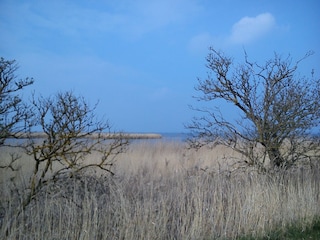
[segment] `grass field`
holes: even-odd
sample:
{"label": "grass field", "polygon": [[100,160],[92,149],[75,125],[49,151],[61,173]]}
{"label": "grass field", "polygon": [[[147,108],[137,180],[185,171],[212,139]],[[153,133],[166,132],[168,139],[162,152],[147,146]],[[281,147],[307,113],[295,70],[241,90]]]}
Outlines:
{"label": "grass field", "polygon": [[[132,143],[127,152],[119,156],[114,170],[115,176],[98,172],[88,172],[82,178],[62,179],[45,187],[43,191],[18,217],[15,213],[23,192],[21,187],[31,171],[30,164],[32,160],[22,155],[22,169],[18,174],[15,187],[6,179],[10,178],[9,170],[1,169],[0,224],[0,239],[203,239],[302,239],[306,236],[310,239],[318,239],[320,207],[320,172],[319,165],[313,168],[297,168],[285,174],[262,175],[250,170],[234,170],[232,163],[239,158],[237,154],[222,147],[217,147],[213,149],[187,150],[183,143],[140,140]],[[8,157],[5,152],[1,152],[1,159]],[[299,238],[292,237],[291,232]],[[311,231],[312,235],[306,235]],[[90,156],[87,161],[94,157]]]}

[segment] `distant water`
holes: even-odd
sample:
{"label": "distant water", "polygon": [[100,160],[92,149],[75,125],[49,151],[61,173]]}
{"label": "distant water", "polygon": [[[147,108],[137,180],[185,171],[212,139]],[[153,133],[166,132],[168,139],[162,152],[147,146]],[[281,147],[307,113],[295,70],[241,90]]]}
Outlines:
{"label": "distant water", "polygon": [[166,132],[164,133],[160,132],[156,132],[156,134],[160,134],[161,136],[161,138],[155,139],[134,139],[130,142],[135,143],[144,142],[146,141],[150,143],[156,143],[154,144],[161,142],[179,142],[181,143],[186,141],[189,136],[189,134],[185,133],[180,133]]}
{"label": "distant water", "polygon": [[187,138],[191,135],[187,133],[158,133],[161,134],[162,138],[162,140],[167,141],[175,141],[182,142],[187,140]]}

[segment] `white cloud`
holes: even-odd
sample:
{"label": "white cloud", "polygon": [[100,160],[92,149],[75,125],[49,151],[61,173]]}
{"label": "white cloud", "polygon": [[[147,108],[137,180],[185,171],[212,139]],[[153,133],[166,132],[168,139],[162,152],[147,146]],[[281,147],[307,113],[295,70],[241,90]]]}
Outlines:
{"label": "white cloud", "polygon": [[208,51],[208,47],[213,46],[217,48],[225,48],[231,45],[238,44],[246,44],[254,41],[262,37],[270,32],[276,25],[275,19],[272,14],[268,13],[258,14],[256,17],[244,17],[242,18],[232,26],[231,33],[229,36],[217,35],[213,35],[208,32],[204,32],[197,35],[193,36],[189,42],[188,47],[189,51],[196,53],[203,54]]}
{"label": "white cloud", "polygon": [[232,30],[231,36],[230,36],[229,40],[231,43],[242,44],[251,42],[261,37],[269,32],[274,28],[275,24],[275,19],[272,14],[268,13],[262,13],[264,14],[260,14],[255,17],[244,17],[239,21],[233,25]]}

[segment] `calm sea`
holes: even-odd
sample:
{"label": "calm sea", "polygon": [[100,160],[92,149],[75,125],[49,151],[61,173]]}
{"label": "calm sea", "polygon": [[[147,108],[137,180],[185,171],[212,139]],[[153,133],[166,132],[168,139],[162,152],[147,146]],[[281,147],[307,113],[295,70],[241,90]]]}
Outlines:
{"label": "calm sea", "polygon": [[162,140],[167,141],[184,141],[191,135],[187,133],[158,133],[161,134],[162,138]]}

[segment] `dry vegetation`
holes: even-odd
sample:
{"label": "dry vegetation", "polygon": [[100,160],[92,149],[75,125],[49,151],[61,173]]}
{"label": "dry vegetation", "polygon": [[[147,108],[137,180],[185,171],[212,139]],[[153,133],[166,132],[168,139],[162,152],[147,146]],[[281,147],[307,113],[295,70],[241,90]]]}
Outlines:
{"label": "dry vegetation", "polygon": [[[157,140],[137,140],[130,145],[127,152],[119,155],[114,171],[116,176],[105,173],[87,172],[84,178],[62,178],[46,186],[41,193],[19,216],[15,215],[17,205],[22,199],[24,179],[28,178],[28,168],[30,159],[26,156],[21,156],[23,167],[14,183],[4,180],[10,178],[10,169],[1,169],[0,239],[200,239],[235,239],[242,236],[263,236],[276,229],[285,229],[291,225],[298,225],[303,229],[308,228],[320,215],[320,172],[318,164],[311,168],[295,168],[284,174],[279,172],[272,175],[258,174],[253,171],[234,171],[231,164],[238,156],[235,152],[231,152],[222,147],[217,147],[213,149],[187,150],[182,143]],[[8,152],[2,151],[0,157],[9,158]],[[88,161],[92,160],[96,156],[90,155]]]}

